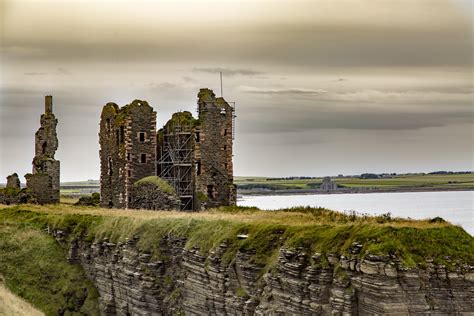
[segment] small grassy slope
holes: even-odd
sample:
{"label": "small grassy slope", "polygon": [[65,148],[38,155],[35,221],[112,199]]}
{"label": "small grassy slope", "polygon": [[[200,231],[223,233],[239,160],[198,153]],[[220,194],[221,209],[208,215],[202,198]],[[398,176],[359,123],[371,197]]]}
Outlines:
{"label": "small grassy slope", "polygon": [[12,292],[28,301],[47,315],[56,315],[60,314],[71,315],[79,314],[98,315],[98,294],[92,283],[87,280],[80,266],[69,264],[66,260],[66,253],[56,242],[54,238],[40,231],[37,224],[31,221],[34,217],[28,218],[22,217],[27,221],[0,221],[0,272],[5,280],[5,284]]}
{"label": "small grassy slope", "polygon": [[137,181],[134,185],[138,186],[142,184],[148,184],[146,183],[152,184],[159,188],[164,192],[170,194],[176,194],[176,192],[174,188],[166,181],[157,176],[148,176]]}
{"label": "small grassy slope", "polygon": [[27,302],[21,298],[15,295],[10,291],[0,281],[0,315],[4,315],[6,316],[10,315],[23,316],[40,316],[45,314],[40,312]]}

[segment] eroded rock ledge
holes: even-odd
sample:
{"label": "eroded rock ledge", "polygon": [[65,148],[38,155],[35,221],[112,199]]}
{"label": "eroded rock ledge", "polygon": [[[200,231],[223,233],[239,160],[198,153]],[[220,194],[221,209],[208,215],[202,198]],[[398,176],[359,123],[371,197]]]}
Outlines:
{"label": "eroded rock ledge", "polygon": [[187,315],[229,314],[234,315],[272,315],[295,314],[303,315],[396,314],[470,314],[474,309],[474,267],[465,265],[452,272],[441,266],[436,266],[428,262],[425,269],[405,269],[395,258],[375,256],[369,256],[365,259],[357,259],[357,244],[349,256],[307,254],[300,250],[280,249],[275,265],[270,268],[250,263],[251,253],[238,252],[230,264],[224,265],[222,261],[227,245],[223,244],[208,256],[202,256],[196,248],[185,249],[186,239],[169,236],[162,239],[156,247],[158,255],[139,251],[136,237],[123,243],[112,243],[107,239],[90,243],[78,238],[69,243],[63,231],[55,230],[53,234],[62,245],[69,248],[69,260],[82,265],[99,290],[101,310],[103,315],[166,315],[183,313]]}

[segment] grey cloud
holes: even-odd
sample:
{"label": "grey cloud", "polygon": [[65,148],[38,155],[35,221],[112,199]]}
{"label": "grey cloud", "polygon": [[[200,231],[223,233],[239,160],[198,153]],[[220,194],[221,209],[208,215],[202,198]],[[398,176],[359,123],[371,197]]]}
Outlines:
{"label": "grey cloud", "polygon": [[162,90],[167,90],[171,89],[176,88],[176,84],[168,82],[164,82],[158,83],[152,82],[148,84],[148,88],[149,87],[153,89]]}
{"label": "grey cloud", "polygon": [[326,90],[318,89],[304,89],[300,88],[286,89],[266,89],[248,88],[244,87],[242,90],[246,93],[256,94],[269,95],[287,95],[291,96],[306,95],[317,95],[327,93],[327,91]]}
{"label": "grey cloud", "polygon": [[[179,34],[151,42],[147,39],[139,40],[130,45],[125,37],[121,43],[102,42],[98,43],[89,43],[68,38],[39,41],[34,39],[28,40],[5,39],[2,44],[2,53],[6,61],[40,60],[45,61],[65,61],[101,62],[105,63],[147,61],[157,62],[184,61],[198,63],[211,60],[215,63],[229,63],[243,60],[264,65],[272,64],[297,66],[309,69],[316,67],[346,67],[448,66],[472,67],[472,32],[462,29],[409,30],[390,28],[326,26],[311,25],[293,26],[268,25],[257,29],[250,28],[215,30],[216,36],[222,38],[217,51],[213,39],[204,39],[197,41],[189,38],[190,34]],[[259,71],[248,69],[216,68],[197,67],[196,71],[212,73],[223,71],[227,76],[246,75],[259,75]],[[191,35],[200,30],[190,30]]]}
{"label": "grey cloud", "polygon": [[194,71],[198,72],[211,73],[213,74],[222,72],[224,76],[234,76],[238,75],[249,76],[253,76],[263,74],[262,72],[252,70],[248,69],[240,69],[222,68],[216,67],[218,68],[194,68]]}
{"label": "grey cloud", "polygon": [[69,75],[70,73],[68,70],[62,67],[58,67],[56,71],[54,72],[49,73],[43,72],[25,72],[24,75],[29,76],[36,76],[55,75]]}
{"label": "grey cloud", "polygon": [[69,75],[70,73],[70,71],[69,70],[62,67],[58,67],[57,69],[57,73],[63,75]]}
{"label": "grey cloud", "polygon": [[184,82],[193,82],[197,81],[195,79],[188,76],[183,76],[182,78]]}
{"label": "grey cloud", "polygon": [[240,129],[243,133],[258,133],[271,134],[276,133],[312,131],[316,133],[321,130],[366,130],[373,131],[382,130],[393,131],[410,130],[414,131],[430,127],[452,126],[458,124],[474,124],[474,112],[470,103],[462,104],[447,104],[441,100],[437,103],[421,105],[416,103],[412,104],[396,103],[386,104],[356,102],[352,103],[332,100],[299,102],[297,109],[290,100],[287,104],[282,100],[271,99],[272,101],[259,100],[259,106],[246,105],[243,109],[239,107]]}
{"label": "grey cloud", "polygon": [[42,76],[47,74],[48,73],[34,72],[26,72],[28,73],[24,73],[24,75],[31,76]]}

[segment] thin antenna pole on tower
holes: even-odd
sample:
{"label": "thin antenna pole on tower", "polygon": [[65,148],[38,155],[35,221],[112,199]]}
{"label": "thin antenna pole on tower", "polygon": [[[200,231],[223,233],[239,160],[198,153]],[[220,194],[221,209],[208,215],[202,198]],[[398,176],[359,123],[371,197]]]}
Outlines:
{"label": "thin antenna pole on tower", "polygon": [[220,72],[220,81],[221,93],[221,97],[223,97],[223,91],[222,76],[222,72]]}

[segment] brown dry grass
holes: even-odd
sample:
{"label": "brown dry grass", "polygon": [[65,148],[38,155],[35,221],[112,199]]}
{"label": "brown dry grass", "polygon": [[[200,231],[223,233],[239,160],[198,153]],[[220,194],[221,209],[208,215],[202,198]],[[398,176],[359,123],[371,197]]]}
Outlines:
{"label": "brown dry grass", "polygon": [[21,316],[40,316],[44,314],[36,309],[31,305],[27,302],[21,298],[15,295],[6,288],[2,282],[1,276],[0,279],[0,315],[10,316],[14,315]]}

